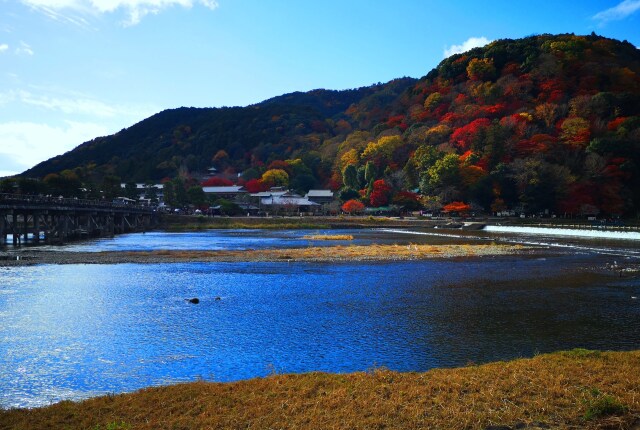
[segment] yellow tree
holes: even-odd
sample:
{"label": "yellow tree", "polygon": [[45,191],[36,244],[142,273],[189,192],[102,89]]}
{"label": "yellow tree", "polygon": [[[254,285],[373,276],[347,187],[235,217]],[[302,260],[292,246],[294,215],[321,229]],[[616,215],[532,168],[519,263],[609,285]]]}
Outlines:
{"label": "yellow tree", "polygon": [[402,140],[400,136],[384,136],[374,142],[369,143],[361,155],[365,159],[375,161],[377,164],[387,162],[391,160],[394,150],[403,144]]}
{"label": "yellow tree", "polygon": [[289,183],[289,176],[285,170],[281,169],[269,169],[262,175],[261,180],[263,183],[271,187],[276,186],[282,186],[286,187]]}

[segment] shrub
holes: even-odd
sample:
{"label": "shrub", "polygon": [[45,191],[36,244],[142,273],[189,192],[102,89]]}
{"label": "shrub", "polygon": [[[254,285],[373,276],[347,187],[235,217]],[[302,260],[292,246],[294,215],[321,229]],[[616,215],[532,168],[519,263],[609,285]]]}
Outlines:
{"label": "shrub", "polygon": [[590,395],[591,393],[592,398],[587,400],[587,409],[584,415],[584,420],[590,420],[602,417],[617,415],[621,415],[627,412],[629,408],[621,403],[619,400],[612,396],[603,394],[598,389],[592,389]]}

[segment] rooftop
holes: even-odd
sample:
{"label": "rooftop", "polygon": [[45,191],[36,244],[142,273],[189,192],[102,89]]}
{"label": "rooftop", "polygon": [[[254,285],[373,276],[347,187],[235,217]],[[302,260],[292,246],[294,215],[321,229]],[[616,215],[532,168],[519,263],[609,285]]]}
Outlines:
{"label": "rooftop", "polygon": [[236,193],[243,193],[247,192],[243,186],[239,186],[233,185],[235,186],[206,186],[202,188],[205,193],[215,194]]}
{"label": "rooftop", "polygon": [[306,193],[306,197],[333,197],[333,191],[329,190],[309,190],[307,194]]}

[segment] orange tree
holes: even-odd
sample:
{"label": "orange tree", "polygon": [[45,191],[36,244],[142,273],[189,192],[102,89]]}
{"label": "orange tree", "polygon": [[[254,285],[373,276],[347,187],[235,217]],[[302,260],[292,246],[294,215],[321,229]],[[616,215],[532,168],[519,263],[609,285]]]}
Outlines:
{"label": "orange tree", "polygon": [[465,213],[469,211],[470,210],[470,206],[469,204],[465,204],[464,202],[455,201],[453,202],[448,204],[443,207],[443,212],[448,213],[454,212],[461,213]]}
{"label": "orange tree", "polygon": [[364,211],[365,205],[361,202],[358,200],[352,199],[345,202],[342,206],[342,210],[345,212],[350,213],[348,214],[360,213]]}

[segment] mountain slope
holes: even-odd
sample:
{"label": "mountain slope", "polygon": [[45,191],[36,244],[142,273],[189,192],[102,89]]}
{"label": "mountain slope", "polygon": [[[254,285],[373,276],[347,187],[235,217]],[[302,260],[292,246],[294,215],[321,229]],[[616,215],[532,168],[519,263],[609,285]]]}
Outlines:
{"label": "mountain slope", "polygon": [[38,177],[72,168],[82,177],[98,177],[113,173],[127,180],[158,179],[188,171],[203,171],[212,164],[228,173],[245,172],[245,178],[259,177],[267,168],[283,168],[289,176],[299,187],[320,186],[342,188],[343,196],[358,197],[370,206],[416,201],[416,196],[404,191],[419,188],[426,206],[462,201],[478,209],[497,211],[513,207],[529,213],[546,212],[577,215],[602,214],[612,215],[635,214],[640,208],[640,53],[632,44],[592,35],[543,35],[514,40],[502,40],[447,58],[419,81],[406,78],[375,86],[347,91],[316,91],[283,95],[246,108],[200,109],[186,108],[164,111],[117,134],[88,142],[68,153],[35,166],[23,175]]}
{"label": "mountain slope", "polygon": [[246,168],[251,162],[251,156],[258,152],[265,162],[271,156],[283,159],[313,148],[316,143],[334,136],[333,123],[344,116],[344,112],[352,103],[382,91],[391,92],[393,98],[416,81],[406,78],[389,84],[343,91],[316,90],[306,93],[294,93],[276,97],[248,107],[216,108],[182,108],[166,110],[111,136],[97,138],[81,145],[69,152],[41,163],[23,173],[24,177],[43,177],[47,174],[82,167],[99,175],[116,174],[127,180],[158,180],[166,176],[175,176],[180,168],[184,167],[191,171],[201,171],[211,166],[213,156],[220,150],[226,151],[238,169]]}

